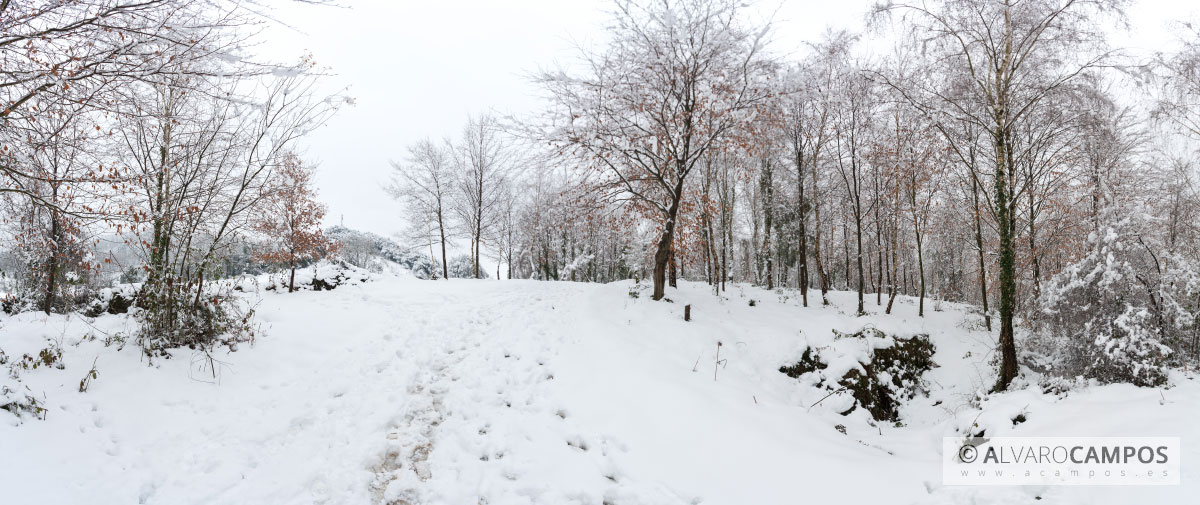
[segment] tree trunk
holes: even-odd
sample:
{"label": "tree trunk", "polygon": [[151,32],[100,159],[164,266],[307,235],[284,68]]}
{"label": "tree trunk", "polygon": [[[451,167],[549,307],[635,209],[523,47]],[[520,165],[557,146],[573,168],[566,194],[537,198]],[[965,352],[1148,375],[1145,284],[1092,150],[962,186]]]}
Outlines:
{"label": "tree trunk", "polygon": [[1028,193],[1029,207],[1028,213],[1029,229],[1028,243],[1030,251],[1031,265],[1032,270],[1031,275],[1032,279],[1033,299],[1036,300],[1040,298],[1041,287],[1040,284],[1040,269],[1039,252],[1036,243],[1036,213],[1035,200],[1032,181],[1033,173],[1032,163],[1030,163],[1029,174],[1030,181]]}
{"label": "tree trunk", "polygon": [[822,239],[822,225],[820,217],[820,208],[819,201],[815,192],[816,185],[814,169],[814,197],[810,200],[814,203],[813,207],[814,215],[814,228],[815,232],[814,236],[813,259],[816,266],[819,280],[822,301],[822,305],[826,306],[830,304],[828,297],[828,293],[830,285],[828,274],[821,259]]}
{"label": "tree trunk", "polygon": [[666,272],[669,261],[671,245],[673,238],[673,223],[668,221],[658,243],[654,258],[655,262],[653,273],[653,289],[652,300],[660,300],[665,296]]}
{"label": "tree trunk", "polygon": [[885,314],[891,314],[892,308],[898,292],[897,286],[898,240],[899,217],[894,215],[891,228],[892,235],[891,242],[891,266],[888,276],[888,282],[889,296]]}
{"label": "tree trunk", "polygon": [[478,279],[480,278],[480,257],[481,225],[477,223],[475,233],[473,257],[473,278]]}
{"label": "tree trunk", "polygon": [[914,215],[914,232],[917,249],[918,265],[919,287],[919,317],[924,317],[924,304],[926,292],[926,286],[923,259],[923,243],[919,225]]}
{"label": "tree trunk", "polygon": [[[975,177],[974,173],[971,174],[975,232],[975,237],[978,256],[979,280],[981,292],[982,310],[984,314],[985,326],[988,331],[992,331],[992,322],[988,304],[987,275],[982,234],[981,219],[978,195],[978,182]],[[973,165],[970,170],[974,171]]]}
{"label": "tree trunk", "polygon": [[921,210],[918,205],[917,196],[917,177],[914,173],[910,178],[909,199],[915,240],[917,248],[919,293],[919,309],[918,313],[919,317],[924,317],[924,303],[926,291],[925,278],[923,259],[923,243],[921,231]]}
{"label": "tree trunk", "polygon": [[654,258],[655,262],[653,274],[653,290],[652,299],[657,301],[662,299],[665,295],[666,271],[671,258],[675,223],[682,194],[683,184],[680,180],[676,185],[674,195],[667,213],[667,218],[662,235],[659,240]]}
{"label": "tree trunk", "polygon": [[448,280],[448,267],[446,247],[446,238],[445,227],[443,217],[439,209],[438,221],[441,245],[442,268],[443,272],[443,279]]}
{"label": "tree trunk", "polygon": [[881,201],[879,181],[878,180],[878,174],[876,174],[876,189],[875,193],[876,201],[874,205],[876,232],[877,265],[876,286],[876,300],[877,306],[882,306],[882,297],[885,265],[882,225],[880,218],[879,202]]}
{"label": "tree trunk", "polygon": [[[431,269],[430,275],[433,280],[437,280],[436,267],[437,260],[434,253],[432,237],[430,237],[429,250],[430,253]],[[429,233],[433,232],[430,228]]]}
{"label": "tree trunk", "polygon": [[48,315],[51,313],[55,299],[57,284],[59,265],[59,257],[61,253],[62,232],[59,223],[57,212],[52,209],[50,210],[51,218],[50,249],[46,269],[47,279],[45,295],[43,305],[44,312]]}
{"label": "tree trunk", "polygon": [[807,230],[806,221],[808,205],[805,199],[804,185],[803,154],[798,149],[796,154],[797,174],[798,228],[798,271],[799,275],[798,286],[801,292],[803,306],[808,307],[808,296],[809,276],[807,258]]}
{"label": "tree trunk", "polygon": [[762,184],[764,192],[763,201],[764,225],[764,238],[762,249],[765,256],[765,268],[766,286],[768,290],[774,290],[774,269],[771,239],[771,229],[773,225],[773,166],[770,161],[765,160],[762,164],[763,170]]}
{"label": "tree trunk", "polygon": [[672,248],[669,257],[669,286],[673,288],[677,287],[678,270],[678,266],[675,254]]}
{"label": "tree trunk", "polygon": [[[993,390],[997,392],[1006,390],[1018,373],[1014,331],[1014,319],[1016,294],[1015,275],[1015,257],[1013,239],[1014,224],[1011,213],[1008,190],[1009,186],[1008,176],[1011,166],[1011,151],[1004,127],[998,126],[993,138],[996,152],[995,195],[994,199],[999,235],[999,263],[1000,303],[999,312],[1001,327],[999,341],[1001,359],[998,378]],[[1005,115],[1002,103],[997,116],[997,124],[1003,126]]]}
{"label": "tree trunk", "polygon": [[[855,215],[857,249],[856,254],[858,282],[858,302],[857,313],[861,315],[866,314],[864,308],[864,291],[865,285],[863,255],[862,230],[862,224],[861,217],[857,211]],[[858,205],[858,198],[856,195],[856,208]]]}
{"label": "tree trunk", "polygon": [[843,222],[841,224],[841,258],[845,260],[842,263],[842,276],[845,276],[841,283],[846,285],[846,291],[850,290],[850,224]]}

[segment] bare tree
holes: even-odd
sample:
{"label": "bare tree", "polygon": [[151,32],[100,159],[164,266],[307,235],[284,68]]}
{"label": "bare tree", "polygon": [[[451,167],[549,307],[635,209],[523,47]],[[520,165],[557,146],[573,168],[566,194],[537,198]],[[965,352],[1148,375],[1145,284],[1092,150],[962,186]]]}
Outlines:
{"label": "bare tree", "polygon": [[866,211],[862,199],[865,192],[864,181],[868,156],[867,150],[872,132],[869,118],[874,115],[876,101],[873,95],[873,86],[864,73],[855,68],[845,68],[836,83],[840,89],[834,124],[835,132],[834,140],[837,156],[835,165],[842,180],[853,221],[856,246],[855,260],[857,267],[857,314],[864,315],[864,291],[865,285],[863,255],[863,221]]}
{"label": "bare tree", "polygon": [[586,165],[588,183],[614,201],[627,202],[629,210],[651,218],[661,230],[654,253],[654,300],[662,299],[681,205],[690,175],[709,151],[738,147],[737,132],[773,94],[764,81],[773,74],[773,64],[762,56],[765,30],[748,28],[740,19],[740,3],[732,0],[692,0],[640,2],[618,0],[610,32],[613,38],[606,52],[582,55],[589,74],[577,77],[561,72],[545,73],[540,78],[554,100],[552,138],[562,151]]}
{"label": "bare tree", "polygon": [[[78,0],[69,2],[35,0],[18,2],[0,1],[0,135],[0,143],[16,148],[0,155],[0,193],[22,193],[40,205],[53,205],[27,189],[38,176],[22,163],[22,132],[35,125],[41,115],[66,114],[68,109],[114,114],[113,103],[121,99],[121,92],[133,83],[159,82],[171,76],[198,72],[197,62],[205,62],[207,72],[232,73],[255,71],[217,56],[228,55],[245,42],[248,32],[240,29],[254,23],[247,11],[232,3],[177,0]],[[90,119],[97,130],[106,130],[113,125],[101,114]],[[93,179],[64,180],[68,183],[91,183]]]}
{"label": "bare tree", "polygon": [[447,148],[426,139],[409,146],[407,159],[404,164],[390,162],[394,172],[392,183],[385,188],[392,196],[407,203],[416,215],[423,217],[428,227],[436,229],[436,238],[440,244],[443,279],[448,279],[447,240],[451,207],[451,198],[455,189],[451,155]]}
{"label": "bare tree", "polygon": [[470,236],[471,248],[472,276],[480,279],[480,251],[485,237],[492,232],[499,216],[496,211],[502,202],[505,176],[512,160],[511,150],[504,143],[503,132],[497,120],[489,114],[470,118],[464,127],[461,139],[452,145],[451,151],[457,177],[456,183],[457,187],[454,209],[460,222]]}
{"label": "bare tree", "polygon": [[924,42],[942,67],[948,65],[956,77],[951,88],[902,90],[912,103],[934,116],[936,126],[948,139],[957,140],[957,127],[966,122],[986,133],[992,150],[991,210],[995,217],[999,237],[997,249],[998,262],[1000,335],[999,339],[1000,371],[994,390],[1005,390],[1018,373],[1014,326],[1017,299],[1013,183],[1018,153],[1013,137],[1019,124],[1027,121],[1048,94],[1066,84],[1087,69],[1097,66],[1108,56],[1103,47],[1104,36],[1097,23],[1107,14],[1120,13],[1120,0],[1052,0],[1033,2],[1014,0],[943,0],[926,3],[887,2],[876,8],[881,13],[897,12],[911,28],[915,38]]}
{"label": "bare tree", "polygon": [[321,124],[336,110],[337,101],[316,96],[310,62],[306,60],[280,77],[230,76],[214,79],[183,75],[164,83],[134,88],[124,106],[119,138],[140,184],[139,194],[132,195],[130,221],[140,233],[131,239],[142,253],[149,276],[138,301],[146,307],[143,332],[151,337],[151,346],[176,345],[212,334],[189,326],[211,322],[190,320],[192,316],[214,314],[204,306],[212,300],[204,295],[205,281],[216,273],[217,259],[233,238],[253,226],[253,213],[269,195],[269,182],[296,140]]}

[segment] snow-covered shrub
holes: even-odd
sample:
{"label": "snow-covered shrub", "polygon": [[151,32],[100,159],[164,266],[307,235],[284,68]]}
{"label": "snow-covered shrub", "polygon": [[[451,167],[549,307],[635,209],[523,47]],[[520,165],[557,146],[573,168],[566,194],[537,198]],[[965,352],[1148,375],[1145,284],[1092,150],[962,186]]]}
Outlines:
{"label": "snow-covered shrub", "polygon": [[630,298],[637,299],[646,291],[648,290],[648,287],[642,284],[640,278],[631,285],[628,291],[628,295]]}
{"label": "snow-covered shrub", "polygon": [[815,372],[827,368],[827,365],[819,359],[813,351],[813,348],[810,347],[805,349],[799,361],[791,365],[784,366],[779,369],[780,372],[793,378],[798,378],[806,373]]}
{"label": "snow-covered shrub", "polygon": [[315,267],[313,277],[310,284],[314,291],[330,290],[347,283],[357,277],[362,278],[362,274],[356,274],[354,266],[339,264],[320,264]]}
{"label": "snow-covered shrub", "polygon": [[253,310],[243,306],[243,302],[231,293],[232,289],[228,285],[213,282],[203,288],[171,278],[164,280],[147,282],[138,294],[137,309],[134,314],[139,324],[137,341],[148,357],[170,357],[168,350],[185,346],[193,349],[210,350],[217,344],[235,346],[237,342],[253,339],[254,327],[251,321]]}
{"label": "snow-covered shrub", "polygon": [[1054,278],[1040,301],[1041,309],[1030,345],[1034,355],[1026,358],[1034,367],[1061,377],[1082,377],[1106,383],[1120,382],[1144,386],[1162,385],[1166,380],[1165,368],[1179,362],[1196,331],[1197,298],[1200,294],[1200,277],[1188,262],[1163,250],[1139,233],[1143,228],[1127,216],[1093,234],[1091,251]]}
{"label": "snow-covered shrub", "polygon": [[[372,280],[374,276],[368,269],[359,268],[343,260],[322,260],[295,272],[295,291],[307,290],[320,291],[332,290],[344,285],[358,285]],[[255,291],[260,288],[266,291],[279,291],[286,292],[291,279],[288,270],[280,272],[270,273],[250,278],[242,278],[230,281],[235,291]]]}
{"label": "snow-covered shrub", "polygon": [[130,284],[120,284],[115,287],[102,289],[97,292],[83,310],[84,315],[90,317],[97,317],[103,314],[120,314],[127,313],[137,301],[138,285]]}
{"label": "snow-covered shrub", "polygon": [[37,356],[26,354],[19,359],[10,357],[0,348],[0,410],[6,411],[15,416],[17,424],[25,415],[31,415],[36,418],[41,417],[45,411],[44,406],[28,387],[21,383],[20,379],[23,372],[36,369],[40,367],[51,367],[61,368],[62,349],[52,342],[47,347],[38,352]]}
{"label": "snow-covered shrub", "polygon": [[[449,268],[449,276],[452,278],[472,278],[474,267],[471,257],[468,255],[460,255],[450,259],[448,264]],[[490,278],[489,274],[481,269],[479,273],[479,278]]]}
{"label": "snow-covered shrub", "polygon": [[905,338],[888,335],[875,328],[866,328],[854,333],[835,332],[837,336],[832,346],[815,350],[807,348],[797,363],[779,368],[780,372],[795,378],[811,373],[816,375],[817,385],[836,392],[849,391],[854,400],[849,409],[841,413],[848,416],[857,406],[867,410],[874,419],[880,421],[899,421],[899,403],[912,399],[926,388],[921,376],[936,365],[932,360],[935,348],[928,335],[921,334]]}
{"label": "snow-covered shrub", "polygon": [[26,415],[37,417],[41,416],[45,409],[36,397],[32,393],[28,387],[9,377],[0,377],[0,410],[6,411],[20,419]]}
{"label": "snow-covered shrub", "polygon": [[560,279],[575,280],[577,272],[581,273],[591,266],[595,256],[591,254],[583,254],[576,257],[559,270]]}
{"label": "snow-covered shrub", "polygon": [[[66,276],[56,287],[56,294],[53,298],[50,310],[55,313],[67,313],[87,305],[94,293],[92,288],[78,278]],[[7,294],[0,303],[0,307],[5,313],[12,314],[34,311],[41,311],[45,309],[46,293],[39,288],[30,284],[21,284],[16,292]]]}

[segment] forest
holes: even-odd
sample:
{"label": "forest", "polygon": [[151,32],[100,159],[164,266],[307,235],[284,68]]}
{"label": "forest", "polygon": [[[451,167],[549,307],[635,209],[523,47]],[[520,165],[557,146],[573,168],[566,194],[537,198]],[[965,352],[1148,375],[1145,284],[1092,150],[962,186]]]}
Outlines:
{"label": "forest", "polygon": [[[1145,6],[1132,0],[880,0],[854,26],[803,34],[770,3],[735,0],[605,0],[598,40],[574,44],[569,58],[519,70],[538,106],[529,111],[501,103],[457,116],[458,99],[439,104],[457,127],[447,135],[430,116],[392,117],[386,126],[337,122],[360,104],[353,89],[401,85],[351,82],[316,51],[269,44],[273,35],[301,32],[287,15],[303,8],[344,19],[387,6],[398,16],[421,12],[418,5],[345,0],[0,0],[0,455],[0,489],[19,503],[651,504],[844,502],[979,503],[1185,502],[1200,473],[1180,463],[1200,395],[1200,163],[1200,25],[1179,18],[1155,34],[1131,32],[1131,17]],[[1142,437],[1132,443],[1159,450],[1167,469],[1110,466],[1123,480],[963,483],[951,474],[971,451],[1015,437]],[[455,19],[416,19],[440,34],[417,46],[357,47],[353,32],[336,35],[366,57],[421,52],[430,68],[394,68],[404,79],[455,92],[469,87],[438,72],[458,65],[454,30],[490,25],[485,5],[455,5]],[[323,160],[308,151],[324,131],[339,127],[352,136],[402,123],[425,132],[419,139],[397,133],[363,178],[348,143]],[[396,205],[391,229],[346,226],[344,208],[369,204],[327,198],[336,177]],[[1146,51],[1121,42],[1151,35],[1168,41]],[[432,96],[388,97],[408,108]],[[803,50],[786,50],[780,40],[799,37]]]}
{"label": "forest", "polygon": [[[999,336],[999,376],[994,389],[1003,390],[1016,375],[1021,359],[1058,373],[1140,384],[1160,383],[1159,367],[1194,363],[1198,355],[1200,291],[1195,150],[1199,139],[1200,47],[1194,26],[1179,24],[1178,48],[1139,58],[1107,43],[1130,7],[1124,2],[955,1],[877,4],[860,34],[828,31],[797,61],[772,54],[770,21],[756,24],[737,1],[615,3],[609,48],[581,51],[576,62],[537,73],[535,79],[549,105],[533,117],[473,116],[457,138],[413,143],[394,168],[396,182],[388,188],[409,209],[411,242],[429,245],[433,263],[447,264],[446,244],[460,238],[469,244],[471,276],[492,275],[478,268],[481,257],[505,267],[494,277],[601,282],[635,278],[651,281],[656,301],[681,279],[706,282],[719,295],[733,282],[797,290],[804,304],[827,304],[830,290],[855,291],[860,315],[871,305],[889,314],[898,295],[917,297],[920,316],[929,300],[971,303]],[[1031,336],[1024,349],[1014,343],[1019,331]]]}

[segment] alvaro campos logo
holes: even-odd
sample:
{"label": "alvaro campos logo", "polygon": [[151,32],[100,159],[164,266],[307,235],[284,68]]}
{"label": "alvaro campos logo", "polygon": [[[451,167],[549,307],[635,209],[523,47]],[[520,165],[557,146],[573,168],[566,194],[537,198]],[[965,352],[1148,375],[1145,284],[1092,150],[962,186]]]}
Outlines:
{"label": "alvaro campos logo", "polygon": [[942,454],[943,483],[948,485],[1180,485],[1180,439],[1176,437],[1018,437],[972,438],[944,437]]}

